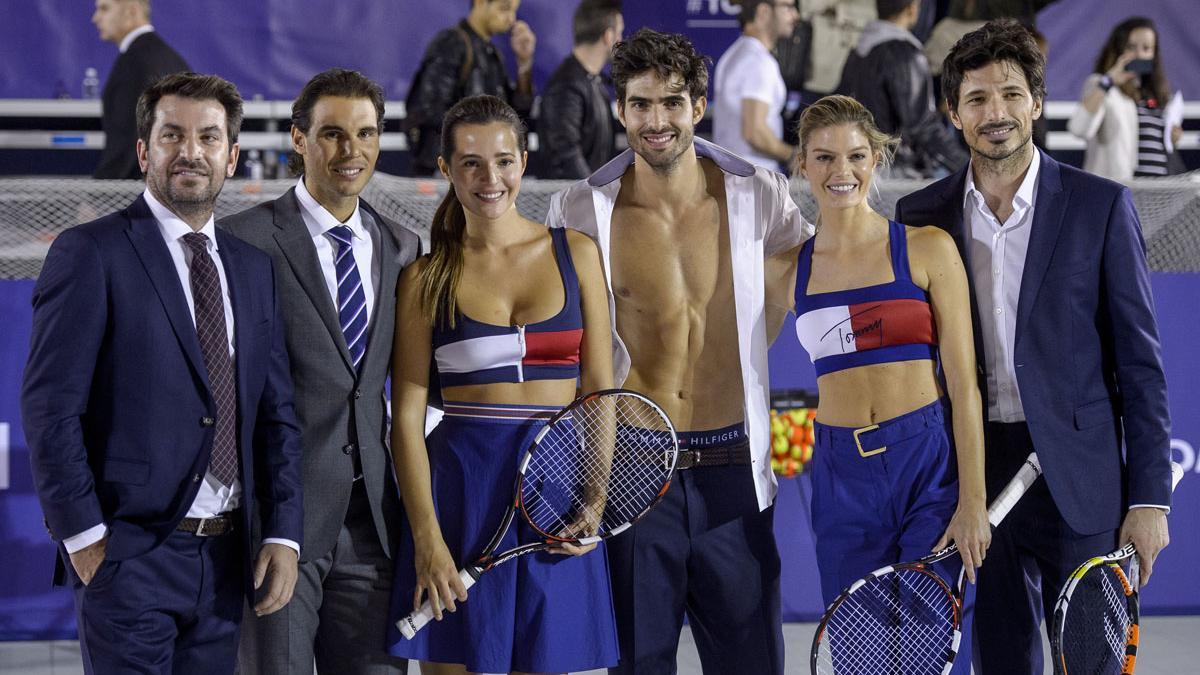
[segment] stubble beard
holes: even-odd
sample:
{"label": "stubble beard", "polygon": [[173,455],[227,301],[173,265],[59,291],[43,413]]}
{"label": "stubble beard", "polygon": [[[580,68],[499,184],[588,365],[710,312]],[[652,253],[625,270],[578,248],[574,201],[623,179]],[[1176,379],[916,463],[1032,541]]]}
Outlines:
{"label": "stubble beard", "polygon": [[205,220],[212,214],[215,202],[224,184],[224,175],[214,171],[207,176],[207,184],[201,188],[182,189],[174,185],[170,179],[170,172],[175,167],[171,167],[165,177],[158,173],[148,173],[146,177],[148,187],[156,198],[176,214],[186,220],[201,218]]}
{"label": "stubble beard", "polygon": [[[1019,169],[1023,170],[1028,162],[1032,148],[1032,125],[1026,125],[1017,129],[1024,134],[1020,138],[1020,142],[1010,151],[1004,154],[987,154],[975,146],[971,146],[972,161],[978,164],[980,169],[999,175],[1004,175],[1014,172]],[[986,140],[979,139],[978,144],[984,148],[988,147]]]}
{"label": "stubble beard", "polygon": [[[657,155],[646,152],[643,147],[634,147],[635,151],[658,176],[668,176],[674,173],[678,169],[682,157],[694,142],[694,131],[689,129],[679,129],[671,128],[676,135],[675,143]],[[637,146],[642,146],[643,141],[639,138],[637,142]]]}

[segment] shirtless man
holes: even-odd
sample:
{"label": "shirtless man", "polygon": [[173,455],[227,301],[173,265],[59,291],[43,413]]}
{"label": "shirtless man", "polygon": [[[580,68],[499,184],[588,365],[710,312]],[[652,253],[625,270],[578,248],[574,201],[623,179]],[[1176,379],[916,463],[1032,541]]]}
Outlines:
{"label": "shirtless man", "polygon": [[556,195],[550,208],[549,225],[576,228],[596,238],[612,293],[615,381],[651,397],[667,411],[681,435],[681,472],[661,504],[629,533],[612,541],[609,551],[622,660],[612,673],[673,673],[684,612],[688,615],[705,672],[782,673],[783,663],[778,555],[772,528],[775,482],[769,463],[767,336],[764,308],[764,258],[794,246],[812,232],[788,194],[786,180],[694,135],[694,126],[705,114],[708,73],[706,61],[685,37],[644,29],[614,48],[612,72],[617,94],[619,119],[627,130],[630,149],[586,179]]}

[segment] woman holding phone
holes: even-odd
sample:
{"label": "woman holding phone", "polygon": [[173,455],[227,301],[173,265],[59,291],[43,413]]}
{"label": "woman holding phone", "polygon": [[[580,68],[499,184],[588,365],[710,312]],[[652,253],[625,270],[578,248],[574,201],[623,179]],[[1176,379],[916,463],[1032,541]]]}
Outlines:
{"label": "woman holding phone", "polygon": [[1112,31],[1098,57],[1092,74],[1085,80],[1081,102],[1068,123],[1068,131],[1088,142],[1084,163],[1084,170],[1115,180],[1126,181],[1135,177],[1163,176],[1171,173],[1170,158],[1182,134],[1182,97],[1177,93],[1172,97],[1163,69],[1158,42],[1158,31],[1150,18],[1132,17],[1117,25]]}

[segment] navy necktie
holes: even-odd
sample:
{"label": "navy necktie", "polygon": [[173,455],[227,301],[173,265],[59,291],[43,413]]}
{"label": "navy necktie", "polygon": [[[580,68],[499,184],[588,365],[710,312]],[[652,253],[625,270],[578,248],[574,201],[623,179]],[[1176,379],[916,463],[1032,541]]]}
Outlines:
{"label": "navy necktie", "polygon": [[335,255],[335,269],[337,277],[338,312],[339,321],[353,365],[357,369],[365,352],[367,340],[368,315],[365,296],[360,275],[352,249],[353,232],[348,226],[340,225],[326,231],[338,246]]}
{"label": "navy necktie", "polygon": [[208,236],[193,231],[182,238],[191,251],[190,280],[193,298],[196,329],[216,409],[215,432],[208,471],[224,485],[231,486],[238,474],[236,430],[236,389],[233,363],[229,353],[229,345],[224,308],[224,296],[216,267],[208,251]]}

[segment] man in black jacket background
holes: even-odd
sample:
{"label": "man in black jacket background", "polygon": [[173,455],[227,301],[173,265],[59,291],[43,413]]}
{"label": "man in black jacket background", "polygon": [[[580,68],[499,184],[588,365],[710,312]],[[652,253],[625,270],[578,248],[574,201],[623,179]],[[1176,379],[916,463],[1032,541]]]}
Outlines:
{"label": "man in black jacket background", "polygon": [[92,18],[102,40],[116,44],[120,52],[106,81],[102,94],[102,128],[105,133],[105,146],[93,177],[101,179],[137,179],[142,177],[136,154],[137,133],[135,112],[137,100],[147,87],[167,75],[191,70],[186,61],[161,38],[150,23],[150,0],[97,0]]}
{"label": "man in black jacket background", "polygon": [[[534,95],[532,69],[536,38],[527,23],[515,18],[521,0],[472,0],[469,15],[457,24],[441,31],[430,42],[412,82],[406,102],[406,130],[411,152],[410,176],[429,176],[436,173],[442,118],[446,111],[462,98],[484,94],[494,95],[506,101],[524,118],[530,117]],[[517,62],[517,79],[515,85],[509,77],[503,59],[492,42],[493,36],[510,32],[510,44]]]}
{"label": "man in black jacket background", "polygon": [[620,0],[582,0],[573,17],[574,48],[546,83],[538,126],[547,163],[543,178],[562,179],[580,179],[588,176],[614,156],[615,144],[612,116],[612,101],[601,71],[610,60],[613,45],[622,38],[624,25]]}
{"label": "man in black jacket background", "polygon": [[936,108],[931,73],[922,45],[910,31],[919,19],[921,0],[875,0],[879,18],[866,26],[855,48],[848,57],[836,92],[854,97],[872,112],[878,127],[884,132],[898,136],[902,140],[892,167],[897,175],[933,177],[945,175],[967,164],[969,155],[956,134]]}

